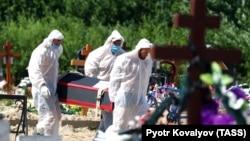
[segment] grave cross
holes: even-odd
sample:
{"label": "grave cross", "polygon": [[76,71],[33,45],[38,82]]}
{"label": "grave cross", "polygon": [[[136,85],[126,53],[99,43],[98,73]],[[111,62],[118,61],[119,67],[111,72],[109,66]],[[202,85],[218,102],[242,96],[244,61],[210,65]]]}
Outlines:
{"label": "grave cross", "polygon": [[[240,62],[241,58],[241,53],[239,50],[219,49],[206,49],[205,42],[204,43],[205,30],[206,28],[213,29],[219,28],[220,24],[220,17],[216,16],[207,16],[205,10],[205,0],[191,0],[191,15],[184,15],[176,14],[174,17],[174,28],[183,27],[190,28],[191,32],[189,36],[189,41],[193,44],[196,49],[197,53],[208,61],[221,61],[231,63],[236,63]],[[167,46],[161,45],[155,45],[152,51],[152,57],[156,59],[164,59],[183,60],[187,60],[191,61],[195,56],[188,46],[184,46],[180,47],[172,45]],[[201,117],[200,117],[202,101],[202,92],[196,87],[192,94],[190,95],[187,107],[188,120],[188,124],[201,124]],[[193,66],[190,68],[190,72],[189,76],[192,81],[199,81],[199,76],[203,70],[198,66]]]}
{"label": "grave cross", "polygon": [[8,41],[4,44],[3,49],[5,49],[6,53],[0,53],[0,57],[2,58],[5,57],[6,67],[6,77],[7,85],[7,89],[8,95],[11,91],[11,84],[12,84],[14,80],[12,79],[11,70],[11,61],[12,57],[17,58],[21,56],[20,54],[16,53],[12,53],[11,50],[13,49],[13,45]]}
{"label": "grave cross", "polygon": [[[92,45],[90,44],[86,44],[85,48],[84,48],[80,50],[80,54],[76,54],[78,55],[78,59],[77,60],[73,59],[71,61],[71,65],[76,66],[78,70],[78,71],[82,71],[83,74],[84,72],[84,67],[85,61],[89,54],[92,50]],[[82,111],[81,112],[83,116],[87,116],[87,114],[88,108],[86,107],[82,107]],[[79,53],[78,51],[77,53]]]}
{"label": "grave cross", "polygon": [[71,61],[71,65],[74,66],[80,67],[84,67],[85,61],[88,55],[92,50],[92,45],[88,44],[86,44],[85,48],[84,48],[80,50],[80,54],[76,54],[78,55],[78,59],[77,60],[73,59]]}

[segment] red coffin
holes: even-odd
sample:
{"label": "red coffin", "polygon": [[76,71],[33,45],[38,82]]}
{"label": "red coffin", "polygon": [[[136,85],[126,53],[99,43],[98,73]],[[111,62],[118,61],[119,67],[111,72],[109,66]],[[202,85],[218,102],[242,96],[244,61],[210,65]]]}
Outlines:
{"label": "red coffin", "polygon": [[[97,93],[101,84],[102,84],[106,81],[102,81],[96,78],[88,77],[83,75],[79,73],[71,72],[67,72],[58,77],[59,78],[57,87],[57,91],[59,98],[60,102],[68,104],[78,105],[80,106],[92,108],[96,108],[97,98]],[[100,109],[109,111],[113,110],[113,104],[109,99],[107,90],[105,90],[104,93],[101,98],[100,103]]]}

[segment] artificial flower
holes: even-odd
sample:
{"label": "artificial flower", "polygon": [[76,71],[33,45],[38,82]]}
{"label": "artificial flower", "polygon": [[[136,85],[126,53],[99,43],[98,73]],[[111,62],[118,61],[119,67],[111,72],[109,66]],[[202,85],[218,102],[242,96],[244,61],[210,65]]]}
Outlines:
{"label": "artificial flower", "polygon": [[212,72],[212,74],[208,73],[205,73],[200,75],[200,79],[205,83],[209,85],[221,84],[222,85],[227,85],[233,82],[233,78],[230,76],[226,74],[222,74],[222,71],[218,63],[216,62],[212,62],[212,68],[211,66]]}
{"label": "artificial flower", "polygon": [[237,87],[227,90],[227,85],[233,82],[233,78],[227,74],[223,74],[221,69],[218,63],[214,62],[212,62],[211,67],[211,74],[209,73],[205,73],[200,75],[200,80],[204,83],[213,86],[215,89],[215,96],[216,96],[222,100],[223,106],[226,110],[227,112],[223,114],[222,114],[218,112],[218,108],[214,108],[213,103],[203,103],[202,115],[202,123],[205,124],[237,124],[235,123],[242,124],[246,124],[245,113],[247,105],[247,101],[246,101],[244,92],[243,92],[238,88]]}

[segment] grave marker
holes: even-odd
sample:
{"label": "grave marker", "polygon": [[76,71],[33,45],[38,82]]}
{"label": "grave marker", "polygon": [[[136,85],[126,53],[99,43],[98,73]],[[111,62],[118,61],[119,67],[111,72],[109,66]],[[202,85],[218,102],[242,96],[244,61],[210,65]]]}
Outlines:
{"label": "grave marker", "polygon": [[[174,27],[177,28],[181,27],[190,28],[191,32],[189,38],[189,40],[195,48],[197,53],[196,55],[188,46],[184,46],[180,47],[172,45],[167,46],[155,45],[152,51],[152,57],[156,59],[163,59],[184,60],[188,60],[190,61],[195,58],[198,53],[201,56],[205,59],[209,61],[221,61],[231,63],[239,63],[241,59],[241,53],[239,50],[219,49],[206,49],[205,42],[205,29],[207,28],[211,29],[215,29],[219,28],[220,24],[220,17],[216,16],[207,16],[205,11],[205,0],[191,0],[190,4],[191,8],[191,12],[190,15],[184,15],[176,14],[174,17]],[[187,108],[188,118],[188,124],[201,124],[201,116],[200,116],[202,101],[202,92],[197,88],[195,88],[194,92],[191,94]],[[190,73],[189,75],[192,81],[199,81],[199,75],[204,71],[200,67],[196,66],[190,68]]]}
{"label": "grave marker", "polygon": [[86,44],[86,45],[85,49],[81,49],[80,52],[81,53],[76,55],[78,55],[78,59],[77,60],[73,59],[71,61],[71,65],[74,66],[79,67],[77,66],[82,67],[84,67],[85,61],[88,55],[92,50],[92,46],[90,44]]}
{"label": "grave marker", "polygon": [[[83,49],[80,51],[80,55],[78,54],[79,55],[78,58],[79,58],[78,60],[72,59],[71,61],[71,65],[78,67],[80,68],[78,69],[83,69],[81,70],[83,74],[84,72],[84,67],[85,61],[88,55],[92,50],[92,46],[90,44],[86,44],[85,49]],[[82,109],[81,114],[87,116],[87,114],[88,108],[86,107],[82,107]]]}
{"label": "grave marker", "polygon": [[12,58],[17,58],[21,56],[20,54],[16,53],[12,53],[11,50],[13,49],[13,45],[8,41],[4,44],[3,49],[5,49],[6,52],[5,53],[1,53],[0,51],[0,57],[5,59],[6,61],[5,60],[6,68],[6,80],[7,84],[6,89],[7,87],[7,93],[10,94],[11,94],[11,92],[12,86],[11,86],[14,81],[13,77],[12,79],[11,68]]}

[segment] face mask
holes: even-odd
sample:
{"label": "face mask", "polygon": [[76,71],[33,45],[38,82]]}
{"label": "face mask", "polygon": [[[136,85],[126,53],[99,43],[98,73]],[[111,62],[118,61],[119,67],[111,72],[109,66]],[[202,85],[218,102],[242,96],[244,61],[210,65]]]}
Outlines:
{"label": "face mask", "polygon": [[55,50],[59,48],[60,47],[54,44],[52,45],[52,49],[56,49]]}
{"label": "face mask", "polygon": [[114,53],[115,53],[120,50],[121,47],[119,46],[113,45],[111,48],[111,52]]}

